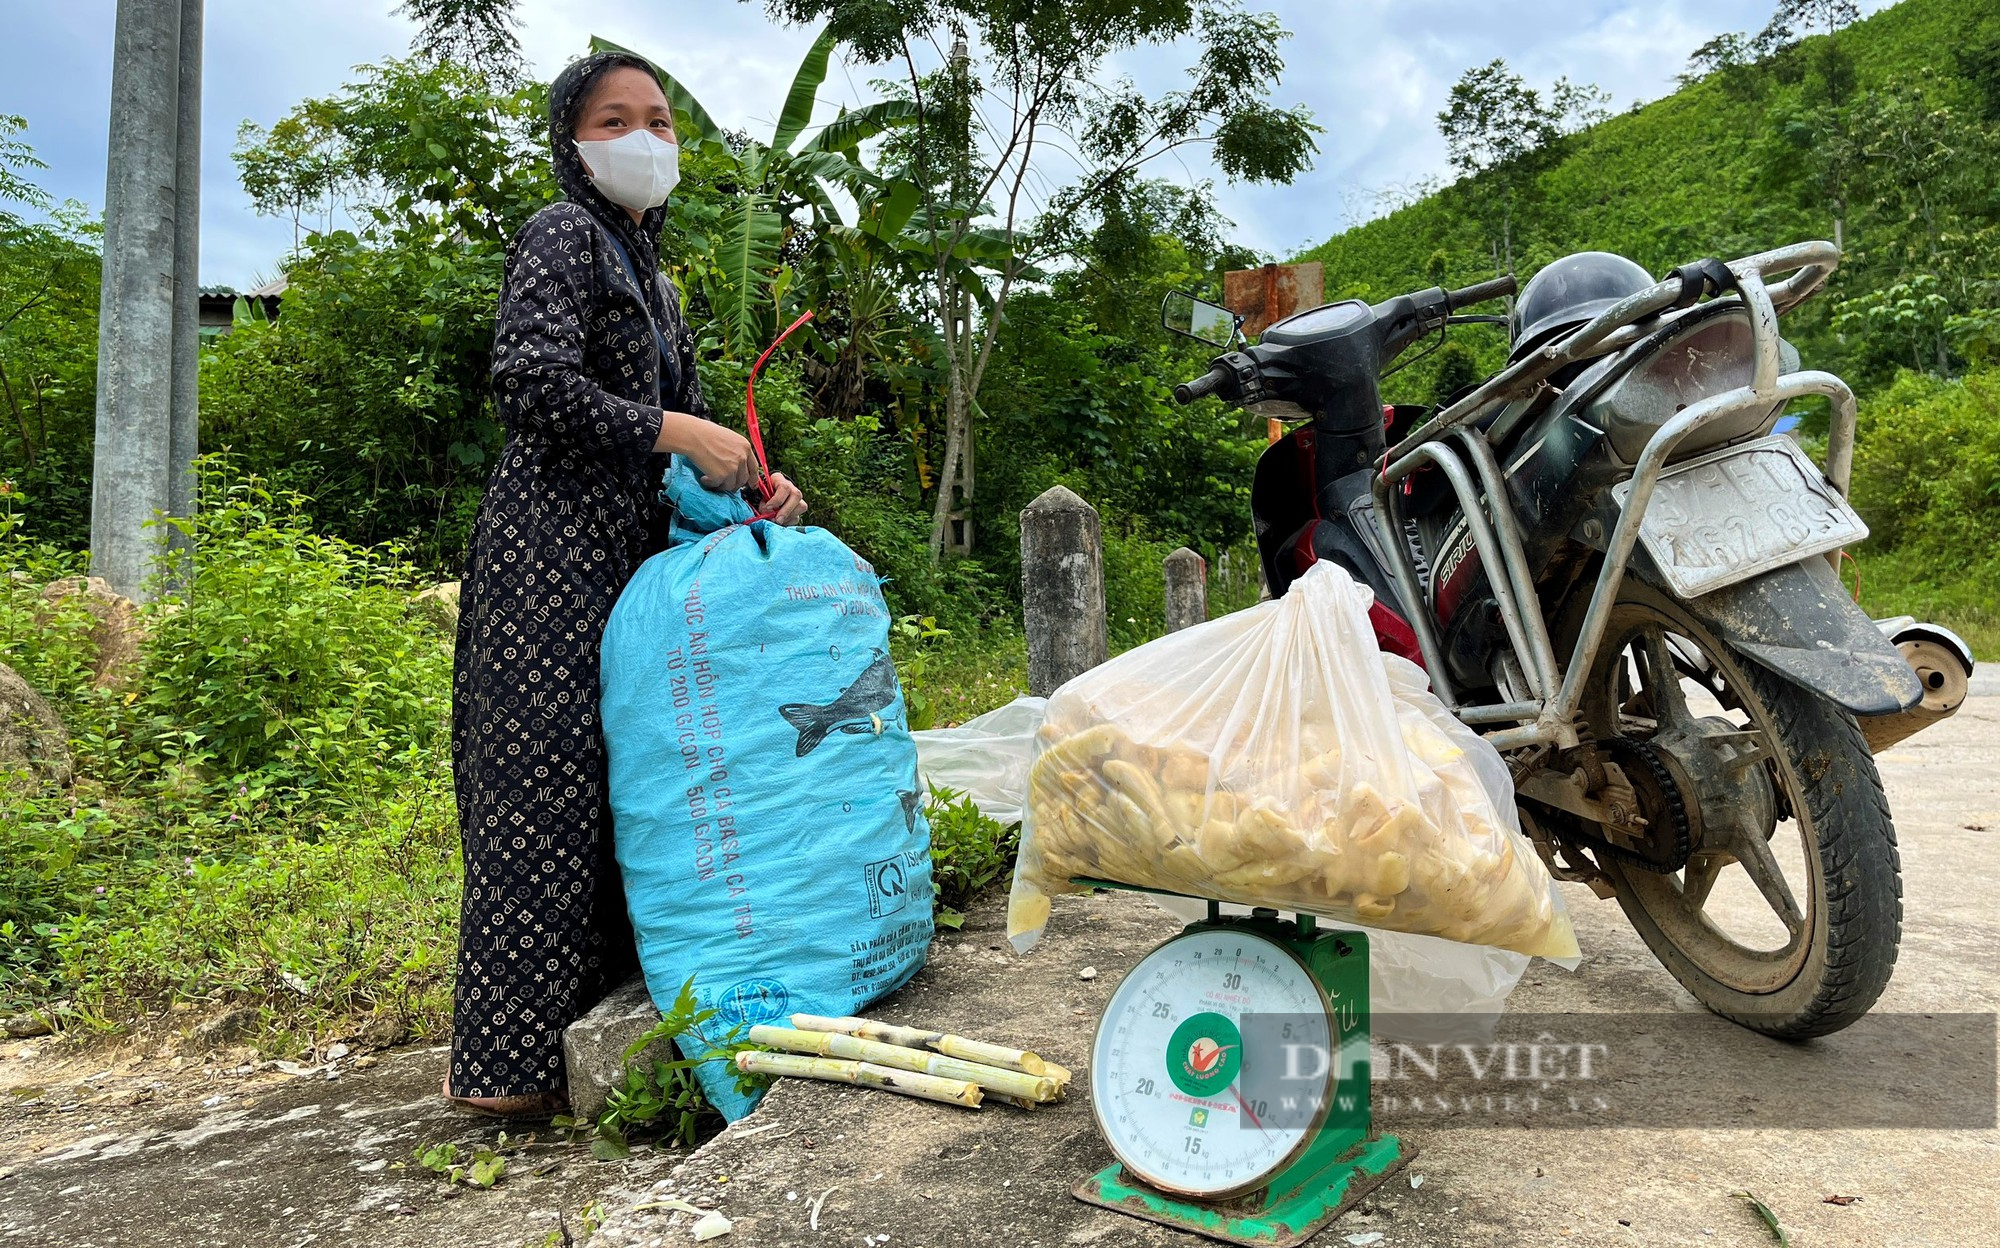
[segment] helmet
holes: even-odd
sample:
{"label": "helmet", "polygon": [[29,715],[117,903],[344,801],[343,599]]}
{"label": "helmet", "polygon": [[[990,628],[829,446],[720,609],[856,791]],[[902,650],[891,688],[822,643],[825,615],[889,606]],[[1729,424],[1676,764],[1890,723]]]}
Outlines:
{"label": "helmet", "polygon": [[1554,339],[1561,333],[1579,327],[1623,299],[1655,284],[1655,279],[1637,263],[1609,252],[1593,251],[1568,255],[1545,266],[1527,283],[1513,305],[1510,322],[1512,345],[1510,358],[1517,360]]}

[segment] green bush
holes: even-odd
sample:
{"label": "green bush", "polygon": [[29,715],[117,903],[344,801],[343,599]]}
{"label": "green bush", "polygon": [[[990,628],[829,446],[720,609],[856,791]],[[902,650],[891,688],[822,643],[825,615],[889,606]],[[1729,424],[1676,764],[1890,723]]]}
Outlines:
{"label": "green bush", "polygon": [[1854,501],[1871,528],[1871,550],[1901,549],[1946,566],[1963,566],[1970,556],[1992,550],[2000,538],[2000,371],[1991,371],[1951,381],[1914,373],[1902,373],[1886,391],[1862,405],[1854,471]]}
{"label": "green bush", "polygon": [[1129,649],[1165,634],[1164,559],[1176,547],[1106,523],[1103,527],[1105,598],[1109,639],[1114,650]]}
{"label": "green bush", "polygon": [[79,772],[71,790],[23,791],[0,806],[0,1013],[68,999],[74,1021],[109,1026],[174,1001],[256,1000],[264,1004],[274,1046],[337,1015],[384,1008],[434,1030],[448,1014],[460,871],[444,717],[449,688],[449,640],[407,605],[413,574],[390,551],[369,551],[313,534],[295,499],[277,497],[256,481],[228,481],[223,462],[205,461],[201,516],[181,527],[200,551],[185,591],[145,608],[148,637],[129,693],[91,690],[90,617],[79,601],[51,609],[38,594],[45,581],[77,570],[74,559],[20,537],[21,495],[0,498],[0,659],[21,672],[64,711]]}
{"label": "green bush", "polygon": [[1915,614],[1961,631],[1982,658],[2000,651],[2000,507],[2000,371],[1991,370],[1951,382],[1913,372],[1901,374],[1883,394],[1862,404],[1853,480],[1853,500],[1872,530],[1870,539],[1859,553],[1862,602],[1874,615]]}
{"label": "green bush", "polygon": [[51,581],[86,573],[84,558],[74,552],[27,536],[32,499],[14,481],[0,479],[0,658],[67,717],[79,704],[94,698],[89,688],[96,652],[91,636],[94,618],[76,595],[52,605],[41,594]]}
{"label": "green bush", "polygon": [[[342,809],[191,818],[179,828],[154,824],[133,812],[121,820],[103,808],[87,812],[97,856],[78,859],[66,900],[74,909],[45,934],[60,982],[94,1021],[111,1025],[150,1005],[175,1000],[250,1000],[264,1004],[276,1032],[308,1030],[328,1018],[381,1011],[408,1018],[420,1033],[438,1031],[449,1018],[462,870],[448,768],[436,757],[387,795],[353,795]],[[121,854],[113,839],[131,841]]]}
{"label": "green bush", "polygon": [[154,613],[141,676],[143,721],[136,732],[142,747],[187,766],[211,766],[227,777],[260,772],[269,781],[304,784],[332,780],[430,748],[445,728],[450,687],[450,651],[446,640],[422,625],[409,604],[416,582],[411,571],[387,552],[366,549],[314,532],[300,496],[275,494],[256,478],[230,482],[225,461],[204,466],[204,504],[196,518],[172,523],[198,551],[185,602]]}
{"label": "green bush", "polygon": [[956,929],[963,924],[962,909],[988,887],[1008,877],[1018,846],[1019,824],[1004,827],[981,813],[970,799],[953,790],[932,786],[926,799],[925,816],[931,830],[932,875],[936,896],[938,926]]}

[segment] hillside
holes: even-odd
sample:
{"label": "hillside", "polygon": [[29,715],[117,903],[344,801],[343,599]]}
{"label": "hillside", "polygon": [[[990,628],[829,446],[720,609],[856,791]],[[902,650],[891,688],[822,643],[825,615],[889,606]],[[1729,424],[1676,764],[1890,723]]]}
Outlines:
{"label": "hillside", "polygon": [[[1835,303],[1922,273],[1925,248],[1938,238],[1912,239],[1910,200],[1928,197],[1932,208],[1953,207],[1961,233],[1991,237],[2000,202],[1967,165],[1992,165],[1991,84],[1980,81],[2000,43],[2000,20],[1988,0],[1907,0],[1829,38],[1816,35],[1764,61],[1715,72],[1671,95],[1562,139],[1535,156],[1514,222],[1515,271],[1525,277],[1556,256],[1591,247],[1620,252],[1658,273],[1703,255],[1734,256],[1807,238],[1833,236],[1835,213],[1812,168],[1844,157],[1848,262],[1830,292],[1806,318],[1808,343],[1843,358],[1831,361],[1885,382],[1898,353],[1861,350],[1835,340],[1828,329]],[[1328,294],[1377,298],[1431,284],[1439,264],[1452,284],[1493,275],[1495,230],[1477,211],[1494,203],[1495,174],[1487,172],[1333,238],[1297,257],[1325,264]],[[1954,313],[1993,303],[1969,288],[1950,299]],[[1933,148],[1899,160],[1914,128]],[[1947,143],[1979,147],[1986,160],[1968,161],[1964,152],[1933,150]],[[1804,141],[1815,124],[1842,137],[1825,142]],[[1497,335],[1486,342],[1482,356],[1498,354]],[[1949,125],[1924,114],[1943,109]]]}
{"label": "hillside", "polygon": [[[1515,271],[1524,279],[1561,254],[1592,248],[1620,252],[1658,274],[1703,255],[1737,256],[1809,238],[1833,238],[1840,208],[1846,256],[1828,291],[1787,318],[1787,332],[1809,364],[1844,375],[1863,402],[1855,498],[1876,535],[1860,554],[1867,607],[1879,614],[1918,613],[1959,627],[1985,658],[2000,652],[2000,557],[1979,553],[2000,549],[2000,297],[2000,11],[1988,0],[1905,0],[1836,34],[1809,38],[1765,60],[1718,70],[1669,96],[1555,141],[1514,168],[1489,171],[1337,236],[1297,257],[1324,263],[1328,296],[1378,299],[1438,282],[1464,284],[1493,275],[1499,196],[1509,173],[1519,190],[1513,225]],[[1427,402],[1504,359],[1505,339],[1496,329],[1454,330],[1457,347],[1419,361],[1384,386],[1395,401]]]}

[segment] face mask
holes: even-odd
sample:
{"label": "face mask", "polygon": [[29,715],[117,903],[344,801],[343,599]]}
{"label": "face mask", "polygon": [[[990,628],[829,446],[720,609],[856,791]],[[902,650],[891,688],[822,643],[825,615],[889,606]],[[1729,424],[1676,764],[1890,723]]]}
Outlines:
{"label": "face mask", "polygon": [[664,205],[679,179],[679,149],[675,143],[659,139],[645,131],[634,131],[615,140],[575,141],[594,185],[613,203],[638,212]]}

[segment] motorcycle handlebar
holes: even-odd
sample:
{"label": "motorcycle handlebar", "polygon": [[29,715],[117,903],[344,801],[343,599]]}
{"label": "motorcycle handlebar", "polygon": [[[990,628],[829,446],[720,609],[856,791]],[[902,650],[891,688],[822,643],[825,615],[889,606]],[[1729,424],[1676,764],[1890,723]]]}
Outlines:
{"label": "motorcycle handlebar", "polygon": [[1202,376],[1192,381],[1176,385],[1173,392],[1177,403],[1187,405],[1214,393],[1233,375],[1218,363]]}
{"label": "motorcycle handlebar", "polygon": [[1515,277],[1507,275],[1458,290],[1448,292],[1446,296],[1447,308],[1454,311],[1458,309],[1516,293],[1518,289],[1518,283]]}

